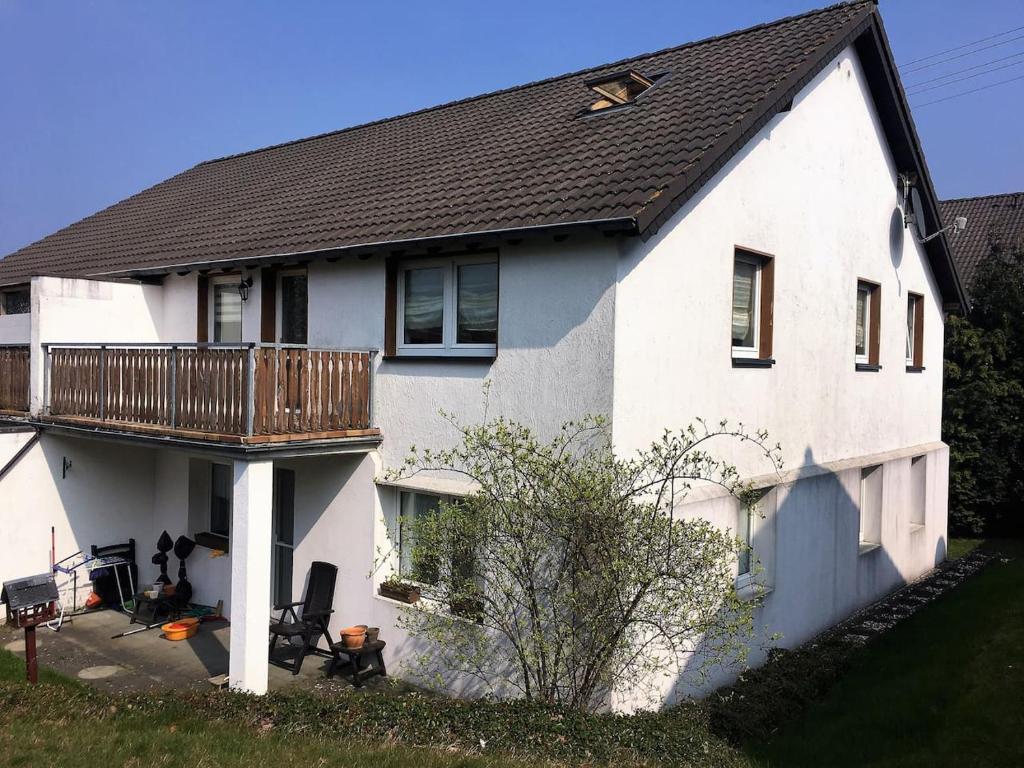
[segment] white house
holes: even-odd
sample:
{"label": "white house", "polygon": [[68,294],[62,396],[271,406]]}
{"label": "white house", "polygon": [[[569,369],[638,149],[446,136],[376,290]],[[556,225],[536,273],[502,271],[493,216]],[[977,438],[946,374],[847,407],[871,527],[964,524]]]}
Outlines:
{"label": "white house", "polygon": [[[626,454],[699,417],[766,428],[783,447],[786,471],[761,478],[764,518],[745,519],[733,498],[700,488],[688,497],[685,513],[707,517],[751,540],[766,592],[757,623],[793,647],[945,558],[948,450],[940,440],[943,313],[964,300],[944,235],[923,244],[904,226],[899,175],[915,173],[926,228],[940,227],[934,191],[875,3],[855,2],[379,122],[203,163],[0,260],[0,412],[11,431],[0,433],[0,580],[47,570],[53,525],[59,553],[135,538],[144,580],[157,575],[147,558],[162,530],[225,543],[226,557],[192,556],[188,570],[200,604],[224,600],[231,620],[230,677],[233,686],[260,693],[267,689],[267,625],[272,601],[300,597],[310,562],[323,559],[340,566],[332,628],[360,622],[383,628],[392,673],[401,674],[405,638],[395,622],[400,606],[376,593],[389,568],[375,567],[379,551],[400,557],[391,521],[466,488],[441,478],[389,484],[382,478],[413,446],[443,446],[453,439],[438,410],[477,421],[490,380],[490,410],[549,433],[564,420],[590,413],[610,418],[616,450]],[[728,457],[750,478],[770,469],[752,455],[729,445]],[[741,593],[754,577],[736,573]]]}

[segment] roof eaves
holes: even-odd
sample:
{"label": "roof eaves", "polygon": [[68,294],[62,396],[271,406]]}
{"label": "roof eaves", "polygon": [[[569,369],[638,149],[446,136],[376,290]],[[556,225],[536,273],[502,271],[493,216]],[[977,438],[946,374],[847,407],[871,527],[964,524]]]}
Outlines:
{"label": "roof eaves", "polygon": [[124,277],[139,277],[166,274],[173,272],[218,269],[245,264],[259,265],[270,262],[308,260],[344,254],[406,250],[410,248],[424,248],[452,246],[474,240],[510,238],[588,230],[609,233],[614,232],[635,235],[639,233],[635,218],[629,217],[585,220],[517,228],[484,230],[401,240],[387,240],[344,245],[304,251],[242,256],[206,261],[188,261],[172,264],[159,264],[108,271],[88,273],[85,277],[98,279]]}
{"label": "roof eaves", "polygon": [[[926,221],[929,231],[939,231],[943,226],[941,211],[905,92],[897,74],[898,70],[881,20],[875,11],[869,35],[862,36],[857,42],[859,55],[867,73],[867,80],[895,160],[900,163],[900,154],[908,153],[912,169],[917,173],[924,196]],[[962,281],[946,233],[942,233],[924,246],[933,272],[950,307],[965,313],[969,306],[968,296]],[[891,119],[886,121],[884,113],[887,108],[894,113],[899,126],[893,126]],[[877,74],[884,75],[884,87],[880,91]],[[876,65],[880,71],[872,78],[871,71]],[[892,100],[890,105],[885,104],[885,96]]]}

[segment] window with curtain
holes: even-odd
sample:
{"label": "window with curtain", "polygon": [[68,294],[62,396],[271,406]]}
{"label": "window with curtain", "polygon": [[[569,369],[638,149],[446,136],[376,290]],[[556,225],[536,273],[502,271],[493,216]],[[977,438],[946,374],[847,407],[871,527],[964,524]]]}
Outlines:
{"label": "window with curtain", "polygon": [[868,352],[870,325],[870,289],[863,284],[858,287],[857,293],[856,308],[855,355],[857,362],[868,363]]}
{"label": "window with curtain", "polygon": [[498,329],[498,264],[496,258],[475,256],[449,259],[437,259],[409,264],[400,271],[399,320],[399,354],[416,355],[489,356],[496,352]]}
{"label": "window with curtain", "polygon": [[236,278],[230,282],[221,282],[213,284],[214,306],[214,326],[213,341],[220,343],[240,343],[242,339],[242,302],[238,290],[238,282]]}
{"label": "window with curtain", "polygon": [[732,345],[735,353],[758,353],[758,315],[759,265],[751,259],[736,256],[734,267],[732,310]]}

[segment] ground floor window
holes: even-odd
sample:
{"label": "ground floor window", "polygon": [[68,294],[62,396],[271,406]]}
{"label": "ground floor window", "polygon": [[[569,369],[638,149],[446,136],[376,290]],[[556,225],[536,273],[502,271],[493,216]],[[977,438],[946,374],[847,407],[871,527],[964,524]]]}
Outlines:
{"label": "ground floor window", "polygon": [[860,522],[859,537],[861,549],[868,550],[879,546],[881,542],[881,531],[883,500],[883,471],[880,465],[866,467],[861,470],[860,497]]}
{"label": "ground floor window", "polygon": [[425,584],[432,585],[438,583],[439,575],[436,563],[425,562],[420,558],[415,558],[416,546],[416,530],[424,520],[437,513],[441,504],[446,498],[439,495],[420,492],[402,491],[400,495],[399,520],[399,564],[401,577]]}

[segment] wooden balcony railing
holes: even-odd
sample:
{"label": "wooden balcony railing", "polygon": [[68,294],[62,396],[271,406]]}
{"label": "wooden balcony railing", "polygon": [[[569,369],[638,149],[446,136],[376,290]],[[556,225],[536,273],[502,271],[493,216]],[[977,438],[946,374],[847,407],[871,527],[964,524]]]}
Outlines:
{"label": "wooden balcony railing", "polygon": [[85,420],[144,431],[180,433],[249,442],[340,437],[371,433],[371,352],[311,349],[276,345],[167,344],[163,345],[45,345],[47,361],[48,417],[60,420]]}
{"label": "wooden balcony railing", "polygon": [[9,414],[25,414],[29,411],[30,385],[30,347],[26,345],[0,345],[0,413]]}

